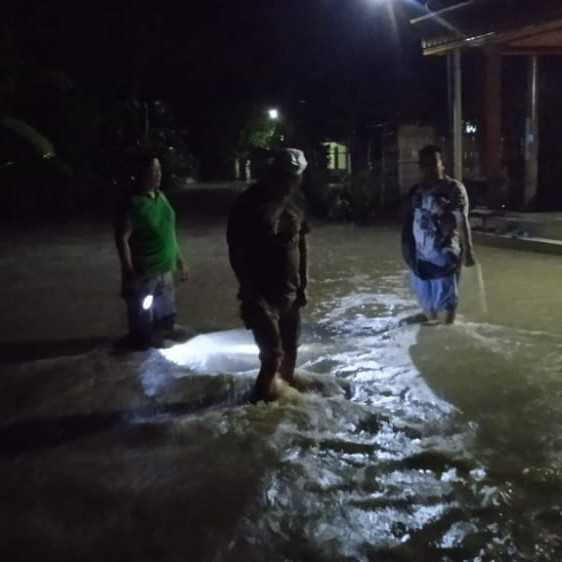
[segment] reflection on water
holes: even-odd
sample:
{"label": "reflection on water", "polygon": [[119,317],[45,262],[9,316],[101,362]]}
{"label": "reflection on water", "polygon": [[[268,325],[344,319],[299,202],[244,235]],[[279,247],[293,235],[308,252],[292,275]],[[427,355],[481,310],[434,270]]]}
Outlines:
{"label": "reflection on water", "polygon": [[176,345],[170,348],[161,350],[162,355],[169,361],[179,366],[185,367],[193,371],[203,373],[234,373],[259,367],[258,349],[253,340],[250,332],[239,330],[231,330],[229,331],[198,335],[184,344]]}
{"label": "reflection on water", "polygon": [[[488,299],[487,315],[478,304],[478,287],[465,275],[459,322],[451,327],[402,326],[399,320],[417,311],[398,260],[398,239],[393,231],[356,230],[352,234],[337,227],[315,233],[321,250],[314,255],[310,308],[306,313],[298,370],[310,391],[269,405],[243,403],[258,368],[257,351],[247,330],[225,330],[199,336],[184,345],[159,352],[116,358],[100,354],[27,366],[18,376],[26,384],[42,379],[41,392],[26,394],[25,415],[41,421],[65,414],[65,424],[80,412],[112,412],[111,424],[89,428],[89,435],[65,443],[63,434],[55,447],[45,443],[33,453],[33,435],[25,432],[29,452],[0,463],[0,481],[10,479],[6,502],[14,507],[6,526],[12,544],[22,548],[31,531],[37,539],[36,551],[84,560],[389,560],[562,560],[562,407],[562,292],[558,291],[562,259],[481,248],[480,252]],[[6,397],[4,401],[6,416],[16,428],[23,416]]]}
{"label": "reflection on water", "polygon": [[[351,402],[340,397],[319,399],[313,394],[285,407],[284,417],[269,440],[277,459],[264,475],[261,493],[252,500],[252,517],[242,520],[243,537],[231,543],[231,551],[257,560],[284,551],[297,558],[305,551],[327,560],[337,551],[342,559],[368,559],[375,553],[397,559],[463,559],[484,560],[496,557],[515,559],[555,559],[561,545],[554,529],[562,520],[559,498],[552,495],[560,485],[562,416],[559,411],[562,336],[553,330],[544,316],[534,330],[517,326],[515,300],[507,318],[484,315],[481,281],[469,271],[463,280],[464,306],[459,322],[453,327],[401,326],[400,319],[416,311],[403,275],[393,263],[391,270],[323,280],[317,287],[323,298],[316,301],[311,321],[305,326],[299,371],[333,377],[349,386]],[[249,332],[231,331],[201,336],[185,346],[163,352],[169,360],[199,372],[236,372],[258,368]],[[545,492],[537,494],[537,480],[542,483]]]}

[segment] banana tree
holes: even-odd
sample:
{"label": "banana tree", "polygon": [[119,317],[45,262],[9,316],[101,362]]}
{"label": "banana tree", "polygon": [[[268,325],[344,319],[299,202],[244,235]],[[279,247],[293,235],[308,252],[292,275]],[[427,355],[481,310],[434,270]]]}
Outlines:
{"label": "banana tree", "polygon": [[43,135],[32,126],[19,118],[12,116],[4,116],[0,118],[0,145],[4,148],[3,152],[10,160],[0,162],[1,167],[9,165],[13,158],[20,154],[27,154],[44,158],[51,158],[55,156],[55,149],[51,141]]}

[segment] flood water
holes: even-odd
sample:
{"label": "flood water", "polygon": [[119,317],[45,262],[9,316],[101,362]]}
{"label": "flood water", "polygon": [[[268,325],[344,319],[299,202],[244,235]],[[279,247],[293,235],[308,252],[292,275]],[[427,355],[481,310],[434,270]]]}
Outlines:
{"label": "flood water", "polygon": [[486,289],[488,312],[482,310],[474,274],[464,272],[461,284],[463,300],[457,324],[445,327],[398,326],[399,319],[417,312],[400,259],[397,229],[318,224],[312,231],[310,304],[305,313],[299,369],[310,390],[299,395],[288,391],[277,403],[248,405],[243,402],[256,374],[257,360],[249,333],[239,327],[222,225],[187,225],[181,236],[194,278],[178,292],[181,319],[202,334],[171,350],[115,355],[104,338],[124,329],[121,305],[116,297],[117,267],[110,236],[98,229],[32,234],[1,244],[0,281],[4,287],[1,349],[5,358],[0,368],[0,560],[249,561],[562,560],[562,257],[477,247]]}

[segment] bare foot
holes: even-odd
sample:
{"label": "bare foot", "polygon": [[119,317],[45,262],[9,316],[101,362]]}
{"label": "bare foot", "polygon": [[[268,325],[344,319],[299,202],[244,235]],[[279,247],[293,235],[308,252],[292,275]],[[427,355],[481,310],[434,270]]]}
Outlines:
{"label": "bare foot", "polygon": [[293,388],[301,392],[305,392],[308,390],[309,384],[305,379],[297,374],[294,374],[290,377],[282,377],[282,380]]}
{"label": "bare foot", "polygon": [[261,388],[256,385],[253,389],[250,396],[249,401],[251,404],[255,404],[259,402],[272,402],[277,398],[272,391],[271,386],[268,388]]}
{"label": "bare foot", "polygon": [[[257,385],[255,386],[250,399],[250,403],[256,403],[261,401],[266,402],[272,402],[281,399],[294,398],[300,394],[295,384],[294,386],[289,384],[286,380],[282,379],[278,374],[275,377],[267,388],[262,388]],[[293,377],[293,383],[295,380]]]}
{"label": "bare foot", "polygon": [[401,319],[398,324],[398,326],[402,326],[416,324],[423,324],[429,320],[425,313],[421,312]]}

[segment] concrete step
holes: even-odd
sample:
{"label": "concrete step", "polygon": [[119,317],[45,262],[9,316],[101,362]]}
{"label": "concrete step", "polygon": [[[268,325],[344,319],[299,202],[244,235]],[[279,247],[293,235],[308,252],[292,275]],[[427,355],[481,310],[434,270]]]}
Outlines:
{"label": "concrete step", "polygon": [[507,234],[497,234],[488,232],[484,232],[475,230],[473,233],[473,239],[475,243],[489,246],[526,251],[542,253],[562,256],[562,239],[554,239],[538,237],[524,236],[518,236]]}
{"label": "concrete step", "polygon": [[470,215],[472,229],[490,233],[512,235],[519,237],[554,240],[562,240],[562,213],[520,213],[496,211],[491,211],[475,208]]}

